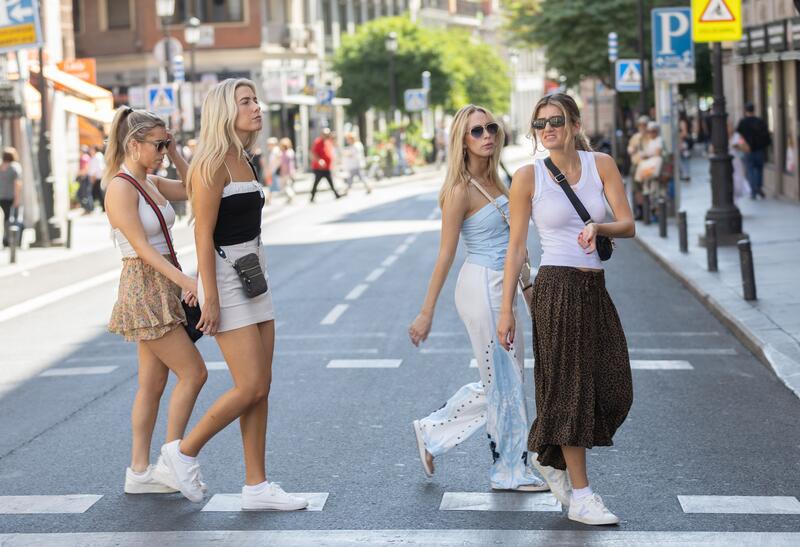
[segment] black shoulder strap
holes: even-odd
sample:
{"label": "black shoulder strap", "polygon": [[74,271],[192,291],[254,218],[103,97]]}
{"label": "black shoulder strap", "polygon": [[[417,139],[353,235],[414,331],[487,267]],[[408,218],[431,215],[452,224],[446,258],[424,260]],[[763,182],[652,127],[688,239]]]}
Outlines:
{"label": "black shoulder strap", "polygon": [[589,214],[578,197],[574,192],[563,174],[554,163],[550,157],[545,157],[544,162],[548,169],[552,174],[556,181],[565,193],[584,223],[587,224],[593,222]]}

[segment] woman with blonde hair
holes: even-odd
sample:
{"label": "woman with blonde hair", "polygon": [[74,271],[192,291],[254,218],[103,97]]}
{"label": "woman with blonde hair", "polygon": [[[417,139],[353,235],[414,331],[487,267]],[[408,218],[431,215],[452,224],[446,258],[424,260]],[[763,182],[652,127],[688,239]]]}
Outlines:
{"label": "woman with blonde hair", "polygon": [[[492,489],[527,491],[547,490],[547,485],[528,468],[525,442],[528,426],[523,387],[524,345],[516,351],[503,349],[495,338],[495,319],[499,311],[505,253],[509,233],[507,189],[500,180],[497,169],[503,142],[503,131],[491,113],[481,106],[467,105],[459,110],[452,123],[447,174],[439,196],[442,218],[440,249],[421,311],[409,327],[410,340],[416,346],[427,339],[433,319],[434,309],[456,253],[459,237],[463,237],[467,250],[466,261],[460,271],[455,292],[456,308],[467,330],[480,374],[480,381],[463,386],[438,410],[413,424],[424,472],[428,477],[434,473],[433,459],[464,441],[485,425],[493,461],[489,475]],[[516,334],[521,341],[522,333],[520,329]]]}
{"label": "woman with blonde hair", "polygon": [[198,265],[198,296],[202,311],[197,327],[209,336],[215,336],[233,378],[234,386],[217,399],[191,432],[185,438],[163,445],[162,453],[183,494],[192,501],[201,501],[203,497],[199,482],[197,456],[202,447],[218,432],[238,418],[240,423],[244,451],[245,483],[242,489],[242,509],[247,510],[296,510],[305,508],[308,503],[306,499],[286,494],[278,484],[267,481],[265,468],[266,430],[274,344],[274,317],[271,291],[265,269],[265,258],[260,239],[262,210],[265,201],[263,190],[249,161],[248,153],[262,127],[261,109],[253,82],[245,79],[227,79],[211,88],[203,103],[198,147],[188,172],[189,188],[193,207]]}
{"label": "woman with blonde hair", "polygon": [[[113,236],[122,254],[123,264],[117,296],[108,329],[138,344],[138,388],[131,413],[132,431],[132,454],[130,467],[126,471],[125,492],[131,494],[176,492],[161,458],[155,466],[149,465],[151,442],[160,402],[170,370],[179,378],[169,402],[166,441],[182,438],[199,392],[208,376],[202,357],[182,326],[187,321],[180,297],[196,307],[197,283],[181,271],[171,252],[171,235],[169,231],[175,220],[175,213],[169,201],[187,200],[185,184],[187,164],[179,154],[163,120],[152,113],[121,106],[114,117],[108,141],[106,170],[102,177],[107,215],[113,230]],[[160,166],[165,151],[175,164],[182,180],[172,180],[148,174]],[[166,235],[160,222],[166,222]]]}
{"label": "woman with blonde hair", "polygon": [[[635,227],[620,174],[612,157],[591,151],[581,127],[580,111],[572,97],[558,92],[540,99],[532,113],[531,130],[535,145],[541,144],[550,154],[548,158],[523,167],[514,174],[511,193],[511,231],[505,263],[502,304],[496,335],[505,349],[523,345],[517,334],[518,322],[513,311],[517,279],[524,260],[529,221],[532,217],[539,234],[543,253],[534,285],[533,298],[536,416],[529,436],[528,449],[539,454],[534,464],[563,506],[569,508],[568,519],[591,525],[616,524],[619,520],[590,488],[586,468],[586,448],[611,445],[614,432],[623,423],[632,403],[632,382],[626,340],[617,312],[606,290],[602,260],[609,258],[610,242],[600,237],[633,237]],[[606,199],[616,220],[606,222]],[[586,219],[584,223],[572,196],[583,205]]]}

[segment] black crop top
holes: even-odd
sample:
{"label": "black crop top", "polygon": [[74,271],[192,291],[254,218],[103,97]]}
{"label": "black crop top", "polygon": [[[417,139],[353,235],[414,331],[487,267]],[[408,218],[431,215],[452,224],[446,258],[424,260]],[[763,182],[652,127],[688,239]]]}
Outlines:
{"label": "black crop top", "polygon": [[213,236],[215,246],[235,245],[249,241],[259,236],[261,231],[261,215],[265,200],[263,190],[260,184],[254,181],[232,182],[224,188]]}

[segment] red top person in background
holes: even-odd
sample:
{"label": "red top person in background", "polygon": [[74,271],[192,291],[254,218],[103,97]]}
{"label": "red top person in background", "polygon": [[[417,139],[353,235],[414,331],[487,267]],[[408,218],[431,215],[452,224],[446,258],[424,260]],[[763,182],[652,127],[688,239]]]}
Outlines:
{"label": "red top person in background", "polygon": [[312,168],[314,175],[314,181],[311,193],[310,202],[314,201],[315,196],[319,182],[324,178],[327,179],[328,183],[337,199],[341,196],[337,192],[334,186],[332,178],[332,170],[335,152],[333,142],[334,135],[329,128],[323,128],[319,137],[316,138],[311,147],[312,161]]}

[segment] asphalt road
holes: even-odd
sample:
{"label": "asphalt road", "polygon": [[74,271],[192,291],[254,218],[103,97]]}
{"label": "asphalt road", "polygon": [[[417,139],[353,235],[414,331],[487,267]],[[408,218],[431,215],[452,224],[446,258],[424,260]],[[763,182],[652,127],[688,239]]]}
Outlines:
{"label": "asphalt road", "polygon": [[[410,344],[405,331],[420,307],[438,248],[437,181],[431,178],[365,194],[357,191],[346,199],[293,208],[265,225],[264,238],[277,318],[277,337],[267,450],[268,474],[288,491],[328,493],[323,510],[297,513],[210,512],[175,495],[129,496],[122,492],[125,468],[129,461],[129,414],[136,387],[136,347],[104,331],[117,283],[111,278],[0,323],[1,371],[0,428],[0,544],[199,543],[212,540],[243,544],[379,544],[593,543],[648,544],[671,538],[689,544],[720,541],[748,544],[800,544],[800,509],[786,514],[684,512],[678,496],[753,496],[756,504],[766,496],[800,497],[800,402],[697,301],[632,241],[621,241],[607,268],[607,284],[625,326],[632,358],[652,368],[664,360],[679,361],[683,369],[633,370],[635,403],[613,446],[589,452],[591,484],[623,521],[615,530],[591,530],[554,511],[439,510],[444,494],[461,492],[490,493],[487,472],[491,457],[484,435],[478,434],[438,460],[436,476],[428,481],[422,474],[410,422],[439,407],[456,388],[476,379],[466,333],[455,312],[453,294],[460,256],[440,298],[431,338],[419,350]],[[2,292],[13,290],[15,305],[116,269],[115,248],[95,256],[0,280]],[[200,456],[210,495],[239,492],[244,476],[238,427],[231,426],[213,439]],[[3,514],[3,496],[71,495],[76,493],[103,496],[83,513]],[[227,370],[211,370],[193,418],[232,384]],[[327,368],[331,360],[403,360],[394,368]],[[71,367],[117,367],[106,373],[43,377],[38,373]],[[198,343],[208,363],[223,361],[213,339]],[[532,369],[525,371],[529,406],[533,409]],[[164,414],[155,432],[155,447],[164,436]],[[532,256],[539,256],[534,234],[529,243]]]}

